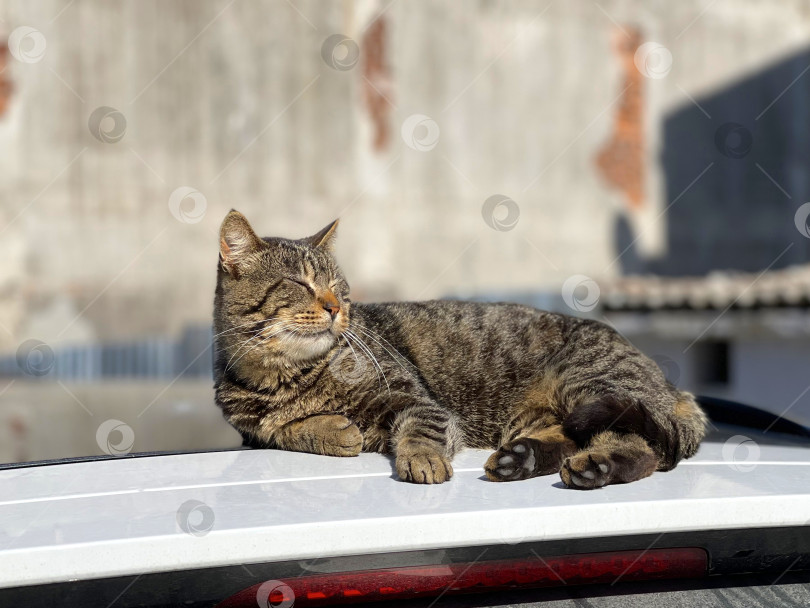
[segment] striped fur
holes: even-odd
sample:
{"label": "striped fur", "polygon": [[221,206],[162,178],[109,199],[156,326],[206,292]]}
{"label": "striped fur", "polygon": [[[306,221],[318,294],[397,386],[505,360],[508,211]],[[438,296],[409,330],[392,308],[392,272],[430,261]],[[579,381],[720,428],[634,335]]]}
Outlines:
{"label": "striped fur", "polygon": [[506,481],[559,472],[567,486],[584,489],[631,481],[675,466],[680,459],[694,455],[705,432],[706,418],[691,396],[668,383],[657,365],[604,324],[507,303],[495,304],[447,301],[352,304],[347,283],[330,252],[336,223],[307,239],[258,238],[242,215],[232,210],[223,223],[214,313],[216,338],[215,375],[216,400],[227,420],[241,433],[247,445],[343,456],[354,456],[362,450],[394,454],[396,472],[403,481],[438,484],[452,477],[452,456],[463,447],[496,449],[484,467],[489,479]]}

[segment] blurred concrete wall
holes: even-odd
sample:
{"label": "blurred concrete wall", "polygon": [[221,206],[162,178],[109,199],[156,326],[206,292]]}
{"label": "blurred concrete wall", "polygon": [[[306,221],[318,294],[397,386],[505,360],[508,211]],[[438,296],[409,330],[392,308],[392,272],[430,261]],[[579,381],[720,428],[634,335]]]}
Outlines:
{"label": "blurred concrete wall", "polygon": [[[659,216],[668,204],[659,163],[662,116],[810,44],[810,5],[800,0],[726,0],[565,2],[301,1],[288,2],[49,0],[0,2],[0,28],[13,38],[2,75],[12,87],[0,123],[0,343],[11,349],[32,334],[52,344],[174,331],[187,321],[205,321],[211,314],[219,221],[232,206],[244,211],[262,234],[300,237],[341,216],[339,255],[358,298],[429,298],[447,293],[552,288],[577,272],[598,278],[620,272],[612,234],[617,217],[624,216],[637,243],[633,255],[652,256],[666,249],[666,226]],[[618,131],[621,108],[642,126],[641,153],[645,162],[640,203],[599,173],[595,159]],[[660,43],[671,55],[671,65],[657,64],[664,72],[632,77],[616,43],[638,32],[642,40]],[[517,207],[497,206],[495,221],[482,206],[493,194],[511,197]],[[635,81],[644,112],[633,117],[627,82]],[[352,40],[332,50],[328,38],[341,33]]]}
{"label": "blurred concrete wall", "polygon": [[0,463],[107,454],[114,455],[161,450],[175,451],[228,448],[242,445],[240,435],[225,422],[219,409],[212,404],[210,383],[180,381],[167,386],[165,382],[145,382],[141,381],[70,385],[51,383],[15,383],[4,390],[0,406]]}

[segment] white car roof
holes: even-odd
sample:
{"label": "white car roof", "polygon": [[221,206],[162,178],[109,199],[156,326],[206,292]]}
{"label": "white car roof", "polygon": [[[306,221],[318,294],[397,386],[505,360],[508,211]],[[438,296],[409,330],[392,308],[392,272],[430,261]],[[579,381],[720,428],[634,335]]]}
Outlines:
{"label": "white car roof", "polygon": [[586,491],[565,489],[557,475],[510,483],[489,483],[481,470],[489,452],[465,450],[454,461],[455,476],[450,482],[435,486],[413,485],[395,480],[390,459],[373,453],[345,459],[270,450],[244,450],[103,460],[0,470],[0,588],[62,581],[239,564],[522,542],[717,529],[805,525],[810,515],[810,449],[799,444],[765,443],[757,432],[743,429],[739,435],[706,441],[695,458],[683,462],[674,470],[631,484]]}

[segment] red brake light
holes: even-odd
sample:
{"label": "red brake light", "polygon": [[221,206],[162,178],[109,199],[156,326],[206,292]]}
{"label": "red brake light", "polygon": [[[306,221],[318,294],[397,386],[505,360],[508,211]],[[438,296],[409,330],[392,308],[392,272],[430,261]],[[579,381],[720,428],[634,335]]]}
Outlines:
{"label": "red brake light", "polygon": [[449,593],[465,593],[521,588],[613,582],[617,580],[638,580],[698,577],[707,575],[707,553],[700,547],[582,554],[553,557],[461,563],[420,567],[408,567],[306,576],[262,583],[244,590],[219,604],[217,608],[261,607],[284,608],[302,608],[328,605],[437,596]]}

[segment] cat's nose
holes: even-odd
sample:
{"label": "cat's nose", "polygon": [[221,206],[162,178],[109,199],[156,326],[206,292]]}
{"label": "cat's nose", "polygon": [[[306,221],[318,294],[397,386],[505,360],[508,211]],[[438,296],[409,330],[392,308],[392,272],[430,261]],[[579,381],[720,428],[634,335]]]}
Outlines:
{"label": "cat's nose", "polygon": [[323,304],[323,308],[328,312],[333,320],[334,320],[340,310],[340,308],[338,304],[327,302]]}

